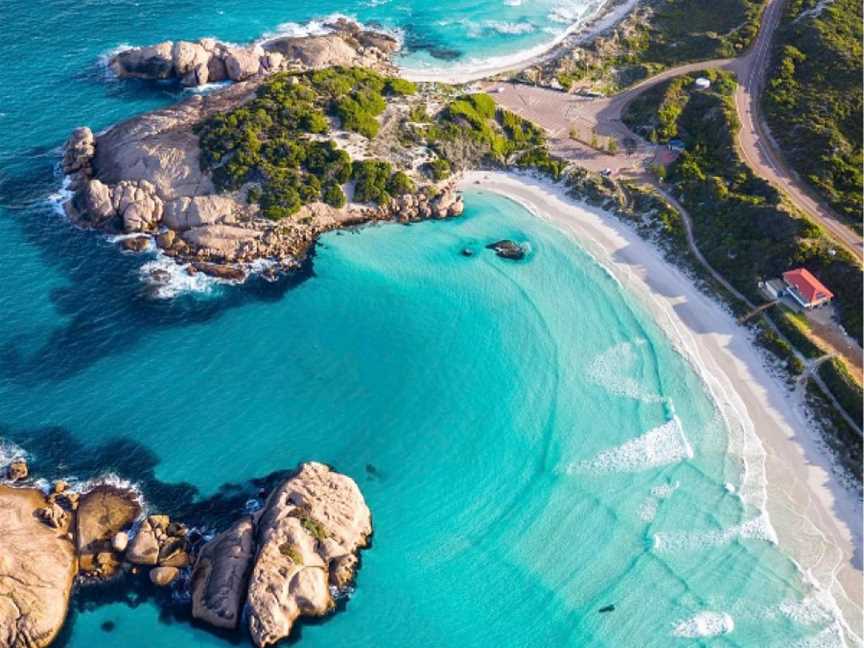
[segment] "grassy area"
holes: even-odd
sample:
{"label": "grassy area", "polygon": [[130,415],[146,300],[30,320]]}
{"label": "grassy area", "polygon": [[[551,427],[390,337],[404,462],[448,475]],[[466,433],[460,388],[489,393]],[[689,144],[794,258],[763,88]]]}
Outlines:
{"label": "grassy area", "polygon": [[[836,250],[816,226],[792,213],[783,205],[777,191],[753,174],[740,159],[734,145],[734,138],[739,125],[732,101],[735,83],[727,73],[703,71],[696,74],[678,77],[649,90],[629,107],[623,119],[633,129],[655,139],[670,133],[683,140],[687,149],[668,169],[667,183],[691,215],[697,243],[710,264],[754,303],[764,301],[757,286],[760,280],[775,277],[792,267],[805,266],[815,274],[835,293],[842,324],[860,342],[862,325],[861,301],[862,274],[854,259],[843,250]],[[710,90],[700,91],[692,83],[698,75],[716,79]]]}
{"label": "grassy area", "polygon": [[862,411],[864,411],[864,394],[862,394],[862,386],[856,382],[854,378],[848,371],[842,361],[837,358],[833,358],[821,364],[818,371],[821,378],[849,416],[858,423],[860,428],[862,424]]}
{"label": "grassy area", "polygon": [[537,80],[539,76],[553,78],[566,89],[575,86],[589,86],[608,92],[617,91],[666,68],[689,62],[737,56],[751,44],[757,32],[764,1],[758,0],[651,0],[643,3],[608,36],[599,37],[589,45],[577,48],[552,63],[529,69],[524,77],[528,80]]}
{"label": "grassy area", "polygon": [[773,134],[791,165],[839,213],[861,232],[863,178],[862,173],[862,39],[862,5],[856,0],[792,0],[788,3],[781,27],[777,33],[770,77],[764,99],[764,109]]}
{"label": "grassy area", "polygon": [[259,87],[253,99],[232,110],[214,115],[197,125],[203,169],[211,172],[218,191],[229,191],[248,186],[248,200],[259,205],[264,216],[276,220],[293,215],[305,204],[323,201],[335,207],[344,206],[346,198],[341,187],[353,177],[368,190],[361,195],[372,202],[383,203],[390,199],[390,188],[400,189],[405,180],[400,177],[391,178],[392,168],[382,181],[377,175],[370,184],[366,166],[353,164],[349,154],[321,136],[329,134],[331,119],[338,120],[342,127],[370,138],[375,137],[379,127],[376,117],[385,110],[389,98],[415,92],[414,84],[400,79],[387,78],[366,69],[335,67],[303,74],[277,74]]}
{"label": "grassy area", "polygon": [[776,305],[770,308],[771,319],[780,330],[807,359],[814,359],[822,356],[826,353],[813,343],[808,334],[808,327],[802,317],[781,305]]}

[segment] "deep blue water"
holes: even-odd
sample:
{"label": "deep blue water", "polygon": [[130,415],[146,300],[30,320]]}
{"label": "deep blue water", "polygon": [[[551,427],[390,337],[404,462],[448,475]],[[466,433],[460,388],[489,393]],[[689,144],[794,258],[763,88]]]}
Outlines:
{"label": "deep blue water", "polygon": [[[97,235],[73,229],[47,202],[58,189],[58,147],[72,128],[85,123],[96,129],[178,98],[174,86],[107,80],[99,57],[120,44],[209,35],[236,41],[252,40],[288,21],[302,21],[337,11],[402,29],[417,66],[444,47],[467,61],[534,46],[567,25],[548,18],[558,4],[359,2],[329,0],[301,6],[270,2],[23,2],[0,4],[1,50],[7,63],[0,93],[0,320],[0,436],[30,450],[36,472],[89,477],[110,470],[140,484],[154,507],[219,523],[242,508],[245,481],[315,458],[356,478],[374,511],[375,537],[345,611],[302,629],[302,645],[414,647],[571,646],[787,646],[826,630],[824,614],[798,615],[806,591],[794,566],[767,538],[758,513],[726,488],[740,483],[740,465],[729,457],[727,429],[701,381],[635,299],[571,240],[503,198],[475,191],[466,195],[467,214],[451,222],[378,226],[324,237],[309,278],[274,285],[258,282],[165,300],[152,300],[137,275],[144,258],[123,254]],[[81,597],[62,639],[69,647],[226,645],[225,640],[163,613],[153,601],[105,603],[92,595]],[[529,258],[518,264],[499,259],[481,246],[504,236],[531,243]],[[718,628],[729,632],[698,640],[685,636]],[[489,21],[531,24],[532,28],[500,28]],[[612,602],[617,611],[602,615],[596,610]],[[459,254],[467,245],[478,250],[471,258]]]}

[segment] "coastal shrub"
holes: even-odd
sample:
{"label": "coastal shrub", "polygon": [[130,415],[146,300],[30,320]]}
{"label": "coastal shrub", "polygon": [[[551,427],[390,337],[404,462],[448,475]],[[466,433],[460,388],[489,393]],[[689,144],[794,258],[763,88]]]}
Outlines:
{"label": "coastal shrub", "polygon": [[415,186],[413,181],[403,171],[397,171],[391,175],[388,181],[386,189],[388,194],[392,196],[400,196],[412,193],[415,191]]}
{"label": "coastal shrub", "polygon": [[864,89],[862,85],[862,5],[856,0],[839,0],[821,5],[817,11],[809,1],[791,0],[788,4],[780,27],[776,33],[770,76],[763,99],[766,116],[772,133],[790,164],[850,225],[861,231],[861,215],[864,208],[864,158],[862,154],[862,107],[864,103]]}
{"label": "coastal shrub", "polygon": [[344,129],[356,132],[370,139],[374,138],[377,134],[379,129],[379,125],[375,118],[371,113],[364,110],[360,103],[353,98],[345,96],[336,101],[335,106],[335,111],[340,120],[341,124]]}
{"label": "coastal shrub", "polygon": [[322,200],[329,205],[336,208],[342,208],[346,203],[346,197],[342,189],[338,184],[331,183],[324,186],[322,190]]}
{"label": "coastal shrub", "polygon": [[797,316],[787,311],[783,306],[776,305],[771,308],[770,313],[771,319],[778,328],[805,357],[812,359],[825,355],[823,351],[811,341],[807,334],[806,325],[799,321]]}
{"label": "coastal shrub", "polygon": [[389,94],[406,96],[415,94],[417,90],[416,84],[410,81],[395,77],[387,80],[386,85],[386,90]]}
{"label": "coastal shrub", "polygon": [[392,167],[389,162],[369,159],[370,160],[354,161],[352,176],[355,182],[354,199],[359,202],[370,202],[383,205],[391,199],[387,189],[392,171]]}
{"label": "coastal shrub", "polygon": [[475,93],[464,96],[464,98],[480,116],[486,119],[492,119],[495,115],[497,106],[494,100],[489,94],[483,93]]}
{"label": "coastal shrub", "polygon": [[[757,285],[760,280],[774,278],[791,268],[804,266],[819,277],[836,295],[835,303],[844,328],[860,341],[862,326],[861,302],[862,274],[850,254],[832,244],[815,225],[791,212],[784,206],[776,189],[753,173],[740,159],[735,143],[735,135],[739,125],[731,103],[734,81],[728,73],[705,71],[682,77],[691,79],[704,74],[715,74],[715,81],[710,90],[690,93],[680,112],[668,115],[674,120],[669,122],[687,149],[668,167],[666,181],[690,214],[696,242],[711,265],[753,302],[763,301]],[[658,111],[673,80],[648,91],[634,102],[624,116],[625,122],[644,133],[646,129],[655,130],[659,123]]]}
{"label": "coastal shrub", "polygon": [[[217,191],[234,191],[249,183],[255,184],[247,193],[247,202],[260,206],[262,215],[275,221],[293,215],[305,204],[320,200],[337,207],[343,206],[346,199],[341,187],[353,177],[359,184],[358,200],[385,203],[391,195],[387,188],[392,172],[388,165],[385,173],[366,173],[370,170],[361,165],[358,179],[350,155],[331,141],[313,137],[327,134],[330,129],[330,116],[338,118],[344,127],[372,139],[378,133],[379,125],[375,117],[386,109],[385,95],[411,94],[417,90],[415,84],[398,79],[389,79],[375,72],[359,68],[334,67],[306,73],[278,73],[260,85],[252,99],[234,109],[213,115],[196,125],[202,169],[211,173]],[[406,191],[404,182],[400,177],[393,186],[399,191]]]}
{"label": "coastal shrub", "polygon": [[864,441],[859,433],[848,424],[814,381],[808,381],[806,389],[806,401],[809,409],[814,412],[814,417],[822,429],[822,436],[838,461],[856,481],[860,487],[862,480],[862,461]]}
{"label": "coastal shrub", "polygon": [[429,162],[426,167],[431,178],[437,182],[446,179],[451,174],[451,168],[449,162],[443,159],[438,158]]}
{"label": "coastal shrub", "polygon": [[819,367],[818,372],[820,377],[847,414],[862,427],[862,412],[864,412],[864,396],[861,385],[857,383],[841,360],[835,357],[822,363]]}

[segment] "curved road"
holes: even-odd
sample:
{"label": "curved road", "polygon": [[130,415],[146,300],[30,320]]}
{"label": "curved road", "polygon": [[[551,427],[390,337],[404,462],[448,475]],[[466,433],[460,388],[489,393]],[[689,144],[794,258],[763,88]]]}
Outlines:
{"label": "curved road", "polygon": [[[771,40],[782,16],[784,0],[767,0],[758,34],[751,48],[741,57],[733,59],[717,59],[687,64],[668,69],[609,98],[592,99],[548,89],[523,85],[487,83],[486,88],[496,87],[495,99],[498,103],[545,128],[550,133],[550,146],[555,153],[595,171],[610,168],[624,175],[648,179],[645,171],[659,148],[639,138],[624,125],[620,118],[627,105],[642,92],[670,78],[708,68],[721,68],[734,72],[739,80],[734,102],[742,124],[736,140],[744,161],[754,173],[776,187],[793,206],[823,227],[831,237],[861,262],[864,254],[861,236],[841,221],[837,214],[788,168],[768,130],[761,113],[760,97],[767,72],[771,50]],[[601,143],[608,138],[620,142],[629,137],[638,143],[636,150],[628,154],[623,152],[613,154],[595,149],[584,143],[591,139],[592,134],[599,136]],[[572,127],[577,129],[581,143],[569,138]]]}

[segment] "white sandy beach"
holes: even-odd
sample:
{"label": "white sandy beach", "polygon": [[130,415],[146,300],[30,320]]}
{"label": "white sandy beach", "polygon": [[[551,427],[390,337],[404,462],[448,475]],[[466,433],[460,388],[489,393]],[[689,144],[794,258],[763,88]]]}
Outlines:
{"label": "white sandy beach", "polygon": [[740,494],[767,512],[780,544],[796,560],[807,578],[818,587],[820,600],[835,601],[844,620],[843,631],[848,645],[862,645],[862,506],[858,496],[841,485],[831,471],[831,459],[820,445],[819,432],[806,422],[799,394],[794,394],[766,368],[763,357],[749,339],[746,331],[716,302],[698,290],[687,276],[662,258],[660,252],[615,217],[571,200],[554,184],[527,176],[494,172],[471,172],[464,174],[460,187],[486,190],[506,196],[569,233],[650,310],[682,352],[701,373],[732,429],[730,451],[744,458],[748,467]]}
{"label": "white sandy beach", "polygon": [[400,67],[400,74],[410,80],[417,82],[467,83],[493,76],[508,71],[517,71],[553,56],[557,47],[567,38],[572,37],[579,43],[587,41],[610,28],[623,18],[636,6],[637,0],[624,0],[618,3],[608,0],[596,13],[585,20],[574,24],[552,40],[510,55],[490,57],[482,61],[454,62],[433,68]]}

